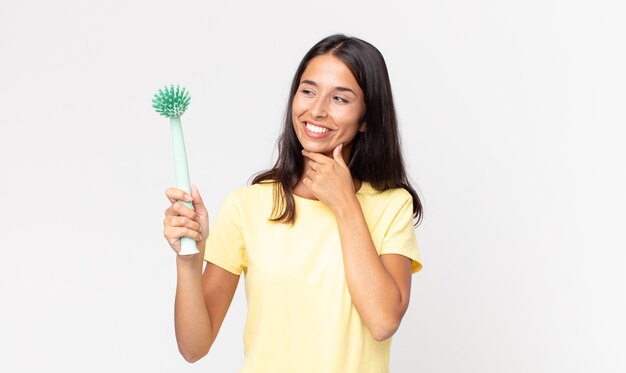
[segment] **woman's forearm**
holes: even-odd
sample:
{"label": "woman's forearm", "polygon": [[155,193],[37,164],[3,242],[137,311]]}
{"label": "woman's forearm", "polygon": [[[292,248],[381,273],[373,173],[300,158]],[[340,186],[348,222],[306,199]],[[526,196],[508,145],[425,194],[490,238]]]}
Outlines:
{"label": "woman's forearm", "polygon": [[177,256],[176,260],[177,270],[177,284],[175,300],[175,330],[179,350],[187,362],[195,362],[207,354],[212,342],[212,334],[210,318],[205,303],[202,287],[202,259],[195,257],[200,254],[196,254],[192,257],[184,256]]}
{"label": "woman's forearm", "polygon": [[346,280],[353,302],[361,318],[376,340],[384,340],[394,334],[400,323],[402,316],[402,299],[400,290],[389,273],[384,266],[376,250],[359,202],[355,199],[335,213],[339,231],[343,255]]}

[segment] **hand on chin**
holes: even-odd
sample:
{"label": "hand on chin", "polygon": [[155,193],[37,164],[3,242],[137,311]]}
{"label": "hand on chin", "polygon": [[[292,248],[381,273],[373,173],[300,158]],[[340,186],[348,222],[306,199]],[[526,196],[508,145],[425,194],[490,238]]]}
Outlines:
{"label": "hand on chin", "polygon": [[305,165],[304,176],[302,182],[317,199],[323,202],[334,212],[343,207],[348,203],[351,198],[355,196],[354,182],[348,167],[343,159],[342,151],[342,145],[340,144],[328,155],[303,149],[302,153],[305,157]]}

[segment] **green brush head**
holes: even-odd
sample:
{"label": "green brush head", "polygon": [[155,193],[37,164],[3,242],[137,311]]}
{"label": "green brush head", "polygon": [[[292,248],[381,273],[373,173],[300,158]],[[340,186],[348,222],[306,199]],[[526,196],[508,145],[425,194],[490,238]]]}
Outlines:
{"label": "green brush head", "polygon": [[173,85],[170,85],[169,90],[167,86],[154,95],[153,103],[152,107],[155,108],[156,112],[163,116],[170,118],[178,118],[184,113],[188,106],[190,99],[189,92],[186,92],[184,86],[182,89],[177,85],[175,89]]}

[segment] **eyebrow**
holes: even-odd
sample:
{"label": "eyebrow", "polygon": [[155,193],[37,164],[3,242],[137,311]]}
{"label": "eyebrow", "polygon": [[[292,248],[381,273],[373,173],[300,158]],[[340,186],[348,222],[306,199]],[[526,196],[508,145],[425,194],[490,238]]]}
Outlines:
{"label": "eyebrow", "polygon": [[[351,92],[353,95],[358,96],[352,89],[346,87],[338,86],[333,89],[344,92]],[[308,84],[317,87],[318,85],[314,81],[308,80],[304,80],[299,84]]]}

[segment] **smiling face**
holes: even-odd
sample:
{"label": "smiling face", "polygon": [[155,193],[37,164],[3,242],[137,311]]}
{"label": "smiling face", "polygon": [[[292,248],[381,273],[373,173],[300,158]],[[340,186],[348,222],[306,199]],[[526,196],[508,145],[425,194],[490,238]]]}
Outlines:
{"label": "smiling face", "polygon": [[346,161],[350,155],[351,143],[358,131],[364,132],[367,124],[359,122],[365,111],[364,95],[356,80],[346,65],[339,59],[329,54],[325,54],[311,59],[301,77],[299,86],[293,99],[292,114],[292,120],[295,132],[300,143],[305,150],[324,154],[331,157],[336,146],[343,143],[343,156]]}

